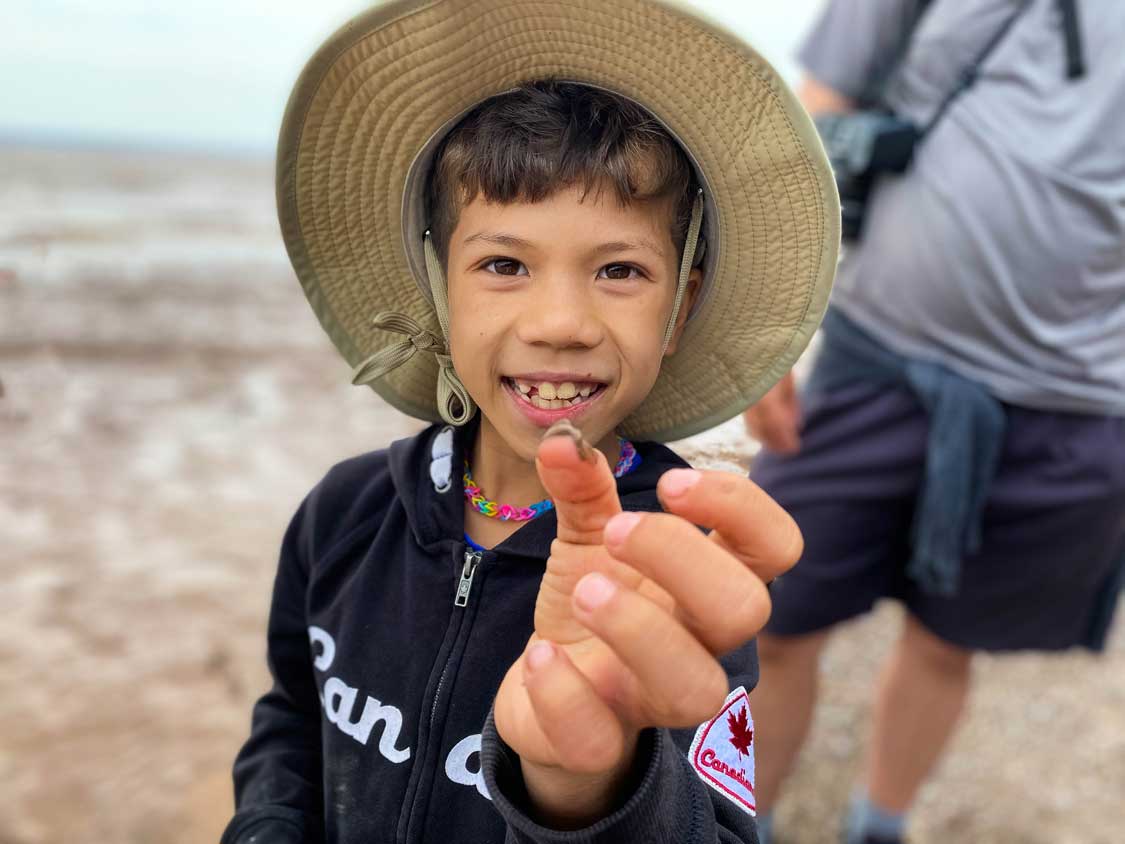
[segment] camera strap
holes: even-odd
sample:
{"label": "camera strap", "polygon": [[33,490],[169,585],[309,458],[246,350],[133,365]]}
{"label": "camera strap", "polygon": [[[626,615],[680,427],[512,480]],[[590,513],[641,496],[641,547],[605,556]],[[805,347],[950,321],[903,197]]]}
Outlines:
{"label": "camera strap", "polygon": [[859,104],[862,109],[877,108],[885,108],[885,95],[888,88],[895,78],[912,44],[914,33],[933,0],[913,0],[913,5],[906,15],[895,49],[887,61],[874,72],[873,78],[869,79],[864,91],[859,98]]}
{"label": "camera strap", "polygon": [[[1033,0],[1023,0],[1014,12],[1010,15],[993,35],[978,54],[975,60],[963,70],[956,84],[940,103],[927,124],[919,130],[919,140],[928,135],[941,119],[954,100],[975,84],[980,68],[1009,31],[1022,13],[1032,5]],[[1063,0],[1073,4],[1074,0]]]}

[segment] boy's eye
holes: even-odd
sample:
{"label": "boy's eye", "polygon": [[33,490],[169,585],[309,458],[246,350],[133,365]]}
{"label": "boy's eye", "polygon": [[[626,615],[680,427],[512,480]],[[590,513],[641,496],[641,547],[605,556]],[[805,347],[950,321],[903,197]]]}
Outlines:
{"label": "boy's eye", "polygon": [[[627,280],[635,277],[640,278],[641,274],[638,268],[625,264],[611,264],[602,268],[598,276],[613,280]],[[637,273],[636,277],[630,274]],[[604,277],[600,273],[605,273]]]}
{"label": "boy's eye", "polygon": [[[526,267],[518,260],[506,258],[493,258],[482,264],[481,268],[498,275],[509,276],[528,275]],[[626,264],[610,264],[603,267],[599,272],[598,277],[613,280],[626,280],[643,277],[643,273],[636,267]]]}
{"label": "boy's eye", "polygon": [[497,258],[489,261],[482,265],[485,269],[492,268],[491,271],[499,275],[514,276],[522,274],[518,271],[523,267],[522,263],[513,259],[501,258]]}

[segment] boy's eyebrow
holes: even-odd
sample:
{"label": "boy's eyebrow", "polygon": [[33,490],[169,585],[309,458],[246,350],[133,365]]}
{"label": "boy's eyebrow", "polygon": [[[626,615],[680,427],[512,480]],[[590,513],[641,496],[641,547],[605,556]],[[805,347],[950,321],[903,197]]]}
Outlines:
{"label": "boy's eyebrow", "polygon": [[623,241],[617,241],[604,243],[590,251],[594,254],[598,254],[607,252],[628,251],[633,251],[647,249],[657,254],[658,256],[663,257],[663,250],[657,245],[644,238],[635,242]]}
{"label": "boy's eyebrow", "polygon": [[532,244],[527,241],[512,235],[497,233],[478,232],[465,238],[462,244],[467,245],[476,242],[485,242],[503,246],[532,248]]}
{"label": "boy's eyebrow", "polygon": [[[533,249],[534,245],[525,240],[510,234],[498,233],[479,232],[465,238],[462,244],[466,245],[476,242],[484,242],[512,248],[526,248]],[[646,239],[641,239],[637,241],[614,241],[601,244],[591,249],[590,254],[596,255],[610,252],[629,251],[648,249],[663,257],[665,253],[657,245]]]}

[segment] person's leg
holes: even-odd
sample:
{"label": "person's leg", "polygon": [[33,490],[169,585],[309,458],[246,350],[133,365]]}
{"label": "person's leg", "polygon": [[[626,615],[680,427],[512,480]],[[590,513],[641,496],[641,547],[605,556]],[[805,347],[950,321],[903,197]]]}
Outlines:
{"label": "person's leg", "polygon": [[866,795],[872,804],[889,813],[905,813],[910,807],[918,790],[936,764],[961,715],[969,692],[971,652],[940,640],[907,613],[901,638],[884,666],[877,688],[865,778]]}
{"label": "person's leg", "polygon": [[907,580],[896,592],[909,610],[902,637],[884,668],[874,707],[874,725],[864,779],[850,812],[848,841],[900,841],[906,810],[940,756],[957,723],[969,690],[971,651],[1058,650],[1086,643],[1119,562],[1125,531],[1125,420],[1007,408],[1008,424],[1002,458],[983,514],[981,548],[964,556],[956,595],[933,595]]}
{"label": "person's leg", "polygon": [[755,789],[761,842],[769,844],[781,788],[808,733],[817,693],[818,658],[833,625],[868,612],[879,598],[889,594],[897,567],[908,551],[909,526],[925,451],[927,425],[924,411],[909,391],[862,384],[838,391],[816,394],[805,404],[800,453],[786,457],[764,450],[754,460],[750,476],[795,518],[805,538],[804,554],[795,567],[775,581],[771,589],[772,613],[767,629],[759,636],[760,683],[750,696],[755,725]]}
{"label": "person's leg", "polygon": [[774,582],[771,592],[773,612],[765,631],[758,638],[759,684],[749,697],[755,723],[755,794],[758,812],[758,835],[763,844],[771,843],[774,815],[786,774],[790,772],[808,733],[817,694],[819,656],[833,626],[869,611],[877,599],[889,594],[895,571],[908,548],[909,525],[926,446],[926,415],[908,390],[861,384],[832,393],[813,395],[804,407],[800,452],[786,457],[764,449],[755,459],[749,476],[792,515],[804,536],[804,553],[797,565]]}
{"label": "person's leg", "polygon": [[755,740],[758,749],[755,757],[756,797],[758,814],[767,817],[776,804],[782,782],[790,771],[807,735],[816,701],[819,656],[830,632],[826,630],[806,635],[781,636],[762,633],[758,640],[760,675],[759,686],[751,693],[751,704],[755,722]]}
{"label": "person's leg", "polygon": [[866,779],[867,794],[874,805],[890,811],[904,811],[937,761],[961,714],[970,686],[970,651],[1053,650],[1082,645],[1120,557],[1125,525],[1125,419],[1089,417],[1009,408],[1005,447],[984,513],[981,548],[963,558],[958,594],[935,597],[911,585],[905,597],[909,609],[903,635],[886,666],[879,687]]}
{"label": "person's leg", "polygon": [[848,844],[869,844],[902,841],[908,812],[919,789],[932,770],[953,731],[962,712],[969,688],[971,653],[936,637],[908,612],[896,646],[883,665],[874,700],[872,730],[862,784],[853,795],[846,822],[844,841]]}

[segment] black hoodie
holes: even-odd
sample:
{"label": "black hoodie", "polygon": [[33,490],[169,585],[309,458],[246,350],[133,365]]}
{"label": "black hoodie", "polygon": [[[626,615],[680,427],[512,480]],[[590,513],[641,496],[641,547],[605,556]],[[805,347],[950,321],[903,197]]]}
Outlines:
{"label": "black hoodie", "polygon": [[[643,730],[630,792],[613,813],[585,830],[560,832],[538,825],[530,814],[516,754],[497,736],[490,709],[499,684],[533,632],[533,609],[557,521],[552,510],[529,522],[493,549],[475,553],[464,541],[462,461],[477,425],[460,429],[434,426],[414,437],[336,465],[302,502],[284,537],[268,623],[268,661],[274,685],[254,706],[251,731],[233,766],[237,811],[222,836],[222,844],[384,844],[497,844],[519,842],[677,843],[758,842],[753,816],[687,761],[694,730]],[[624,510],[660,511],[654,487],[663,471],[688,465],[661,444],[636,443],[641,463],[617,482]],[[753,641],[723,657],[732,688],[753,689],[759,670]]]}

